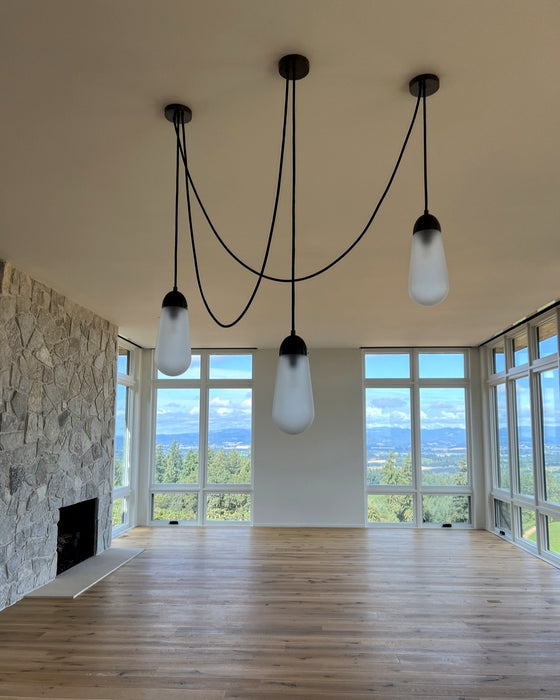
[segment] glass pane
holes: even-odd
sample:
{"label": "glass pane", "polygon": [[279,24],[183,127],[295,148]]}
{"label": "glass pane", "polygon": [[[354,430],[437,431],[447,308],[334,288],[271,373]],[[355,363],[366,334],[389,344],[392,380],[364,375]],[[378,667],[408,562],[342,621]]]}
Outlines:
{"label": "glass pane", "polygon": [[511,532],[511,508],[510,504],[499,500],[494,500],[495,508],[495,525],[497,529],[505,530]]}
{"label": "glass pane", "polygon": [[500,384],[495,387],[496,433],[496,437],[498,468],[498,488],[510,489],[509,451],[507,413],[506,384]]}
{"label": "glass pane", "polygon": [[528,541],[536,544],[536,518],[535,511],[520,508],[520,533],[522,538]]}
{"label": "glass pane", "polygon": [[251,484],[251,440],[252,410],[252,390],[247,388],[241,389],[222,388],[209,390],[208,456],[207,482],[213,484]]}
{"label": "glass pane", "polygon": [[527,334],[526,332],[521,335],[513,338],[513,343],[514,365],[517,366],[525,364],[529,361],[528,348]]}
{"label": "glass pane", "polygon": [[157,400],[154,483],[198,483],[199,419],[199,406],[200,390],[192,388],[157,389]]}
{"label": "glass pane", "polygon": [[519,493],[533,497],[534,491],[533,460],[532,432],[531,431],[531,415],[529,381],[528,376],[514,381],[515,388],[517,415],[517,446],[519,470]]}
{"label": "glass pane", "polygon": [[537,328],[538,356],[541,358],[558,352],[558,341],[556,323],[556,319],[551,319]]}
{"label": "glass pane", "polygon": [[548,550],[556,554],[560,555],[560,519],[549,516],[546,517],[547,527]]}
{"label": "glass pane", "polygon": [[368,522],[380,522],[395,523],[402,522],[413,523],[413,499],[412,495],[400,495],[368,494]]}
{"label": "glass pane", "polygon": [[492,351],[493,363],[493,372],[497,373],[505,371],[506,367],[505,358],[505,346],[503,341],[502,341],[494,347]]}
{"label": "glass pane", "polygon": [[556,503],[560,503],[560,398],[559,369],[540,373],[540,379],[542,414],[543,449],[545,468],[545,485],[546,499]]}
{"label": "glass pane", "polygon": [[368,485],[385,484],[412,484],[411,447],[411,427],[410,390],[406,388],[367,388],[365,392],[366,406],[366,448],[367,460],[366,479]]}
{"label": "glass pane", "polygon": [[468,483],[465,398],[465,388],[423,388],[419,389],[420,397],[421,457],[423,485],[464,485]]}
{"label": "glass pane", "polygon": [[188,368],[183,374],[176,376],[171,377],[162,373],[158,371],[157,376],[158,379],[170,380],[193,379],[200,379],[200,355],[192,355],[191,363]]}
{"label": "glass pane", "polygon": [[427,495],[422,497],[423,511],[423,523],[470,523],[470,496],[434,495]]}
{"label": "glass pane", "polygon": [[252,355],[233,355],[219,354],[217,355],[210,355],[209,362],[209,375],[210,379],[252,379]]}
{"label": "glass pane", "polygon": [[114,474],[113,483],[114,487],[126,486],[129,484],[130,464],[130,436],[128,424],[129,422],[129,387],[118,384],[116,394],[115,421],[114,467]]}
{"label": "glass pane", "polygon": [[156,493],[152,495],[152,520],[157,521],[196,521],[198,518],[198,493]]}
{"label": "glass pane", "polygon": [[117,372],[123,374],[128,375],[130,371],[130,352],[122,347],[118,347],[117,368]]}
{"label": "glass pane", "polygon": [[410,378],[410,359],[408,353],[369,353],[365,355],[365,378],[383,379],[388,378]]}
{"label": "glass pane", "polygon": [[206,519],[209,521],[251,521],[251,494],[221,493],[210,493],[207,497],[207,502]]}
{"label": "glass pane", "polygon": [[419,378],[464,378],[465,372],[464,353],[419,353]]}
{"label": "glass pane", "polygon": [[124,524],[128,523],[127,503],[127,499],[123,498],[118,498],[113,501],[113,509],[112,524],[113,528],[118,527]]}

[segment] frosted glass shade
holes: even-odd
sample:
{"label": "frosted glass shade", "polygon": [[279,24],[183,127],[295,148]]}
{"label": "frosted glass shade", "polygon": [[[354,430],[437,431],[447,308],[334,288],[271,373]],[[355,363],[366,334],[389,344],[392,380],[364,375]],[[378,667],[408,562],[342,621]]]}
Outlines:
{"label": "frosted glass shade", "polygon": [[[155,352],[155,363],[158,370],[167,376],[176,376],[185,372],[189,367],[191,360],[191,350],[188,311],[184,297],[180,292],[175,291],[168,294],[164,299],[160,315],[159,328]],[[175,294],[179,297],[172,296],[170,300],[173,305],[166,303],[170,296]],[[184,303],[182,305],[181,296]]]}
{"label": "frosted glass shade", "polygon": [[[409,275],[409,294],[412,300],[421,305],[428,306],[438,304],[446,298],[449,290],[449,282],[445,255],[441,231],[436,228],[430,228],[418,230],[415,229],[412,239]],[[437,221],[434,217],[429,217]],[[420,217],[419,221],[424,217]]]}
{"label": "frosted glass shade", "polygon": [[314,421],[314,405],[310,371],[309,358],[307,354],[280,354],[278,362],[272,412],[273,421],[282,431],[291,434],[298,434],[304,432]]}

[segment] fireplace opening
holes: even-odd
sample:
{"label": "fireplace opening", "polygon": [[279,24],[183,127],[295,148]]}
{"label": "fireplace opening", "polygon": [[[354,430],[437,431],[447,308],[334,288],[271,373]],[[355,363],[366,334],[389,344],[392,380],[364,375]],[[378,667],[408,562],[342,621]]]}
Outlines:
{"label": "fireplace opening", "polygon": [[94,498],[66,507],[60,508],[59,513],[57,548],[57,575],[69,569],[94,555],[96,550],[97,536],[97,521],[98,499]]}

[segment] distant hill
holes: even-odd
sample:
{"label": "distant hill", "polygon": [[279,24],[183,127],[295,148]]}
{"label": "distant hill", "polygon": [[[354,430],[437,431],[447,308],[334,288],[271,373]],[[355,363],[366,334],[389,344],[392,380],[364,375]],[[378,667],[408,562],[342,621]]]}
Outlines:
{"label": "distant hill", "polygon": [[[423,449],[429,452],[444,452],[454,449],[466,449],[466,435],[464,430],[451,428],[442,428],[438,429],[425,429],[421,431],[421,438]],[[367,444],[373,447],[368,452],[391,450],[398,452],[410,451],[410,431],[399,428],[380,428],[367,428]],[[232,428],[223,430],[209,431],[209,445],[213,448],[235,449],[246,450],[251,442],[251,431],[247,429]],[[157,443],[162,445],[166,451],[176,438],[184,451],[198,448],[198,433],[183,433],[175,435],[157,435]],[[519,436],[522,447],[531,444],[531,433],[529,428],[521,427]],[[121,456],[123,448],[122,436],[117,436],[115,443],[115,451],[117,456]],[[507,444],[507,434],[506,430],[500,430],[500,438],[503,445]]]}
{"label": "distant hill", "polygon": [[[397,452],[409,451],[411,436],[409,430],[400,428],[381,428],[368,428],[366,433],[367,437],[367,444],[371,447],[370,451],[378,449],[391,449]],[[440,429],[425,429],[421,431],[421,439],[424,449],[444,451],[455,448],[466,449],[466,435],[464,429],[442,428]]]}
{"label": "distant hill", "polygon": [[[209,447],[216,448],[246,450],[251,444],[251,431],[247,429],[232,428],[218,431],[209,431]],[[161,444],[164,448],[166,452],[175,438],[178,441],[184,453],[190,449],[198,449],[199,445],[198,433],[183,433],[174,435],[161,434],[156,436],[156,444]],[[115,440],[115,452],[117,456],[122,456],[123,450],[123,440],[122,436],[117,436]]]}

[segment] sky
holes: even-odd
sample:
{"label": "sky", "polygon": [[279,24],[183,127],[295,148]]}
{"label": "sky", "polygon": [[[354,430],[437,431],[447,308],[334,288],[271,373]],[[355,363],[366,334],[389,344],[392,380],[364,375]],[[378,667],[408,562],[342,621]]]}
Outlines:
{"label": "sky", "polygon": [[[198,432],[200,388],[162,388],[157,391],[156,433],[167,435]],[[454,428],[465,429],[465,390],[460,387],[421,387],[419,391],[421,429]],[[208,397],[209,431],[236,428],[251,430],[252,393],[249,387],[210,387]],[[393,427],[410,429],[411,413],[409,387],[382,387],[366,388],[366,428]],[[546,441],[556,442],[559,436],[560,396],[557,370],[541,373],[541,389]],[[426,353],[418,353],[418,369],[420,378],[459,378],[464,376],[463,354],[459,353]],[[368,353],[365,359],[366,377],[374,379],[408,379],[410,375],[409,353],[394,354]],[[218,354],[209,357],[208,372],[211,380],[241,380],[252,376],[252,355],[239,356]],[[516,381],[519,425],[530,425],[530,403],[528,379]],[[125,425],[125,387],[119,384],[117,394],[116,432],[123,434]],[[199,379],[201,374],[200,355],[194,355],[189,371],[176,379]],[[506,425],[505,402],[499,402],[499,425]],[[124,358],[119,358],[119,368],[123,367]]]}
{"label": "sky", "polygon": [[[164,388],[162,383],[157,390],[156,434],[167,434],[196,433],[199,427],[200,395],[200,388]],[[210,432],[228,429],[251,430],[252,392],[250,388],[226,387],[210,387],[208,394],[208,428]],[[209,356],[208,367],[208,376],[210,380],[237,380],[252,379],[252,355],[235,355],[217,354]],[[200,379],[202,370],[200,355],[193,355],[191,365],[185,374],[173,379]],[[158,373],[158,378],[165,380],[165,376]]]}
{"label": "sky", "polygon": [[[421,387],[419,391],[420,403],[420,420],[422,429],[453,428],[465,429],[465,389],[460,387]],[[385,427],[411,429],[411,389],[407,387],[371,387],[366,389],[366,428]],[[365,377],[371,379],[389,380],[410,379],[416,371],[411,365],[415,360],[414,354],[406,353],[366,353],[365,358]],[[445,353],[419,352],[417,358],[417,372],[419,379],[459,379],[465,377],[464,354],[459,352]]]}
{"label": "sky", "polygon": [[[422,429],[431,429],[452,428],[465,429],[465,389],[460,387],[444,388],[420,388],[419,392],[420,402],[420,420]],[[409,388],[376,387],[366,389],[366,428],[387,427],[411,429],[411,392]]]}

